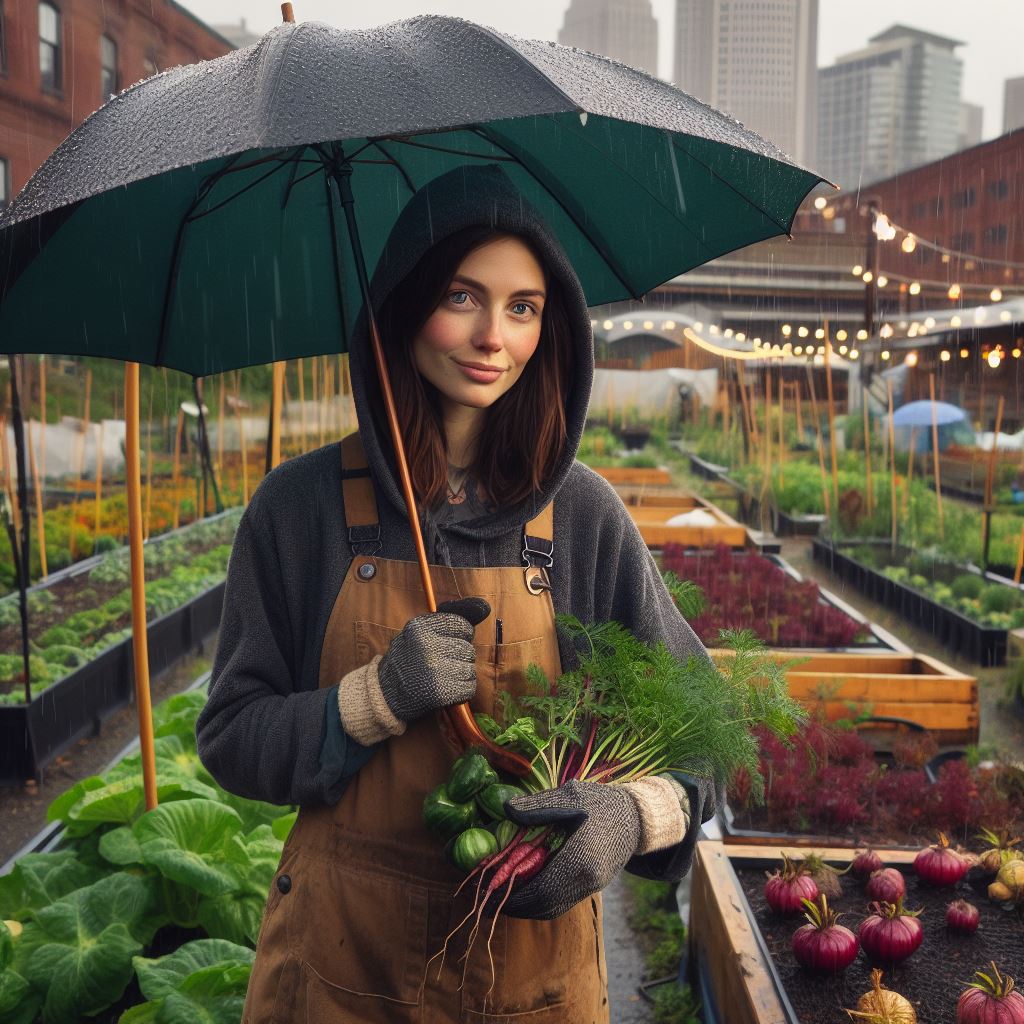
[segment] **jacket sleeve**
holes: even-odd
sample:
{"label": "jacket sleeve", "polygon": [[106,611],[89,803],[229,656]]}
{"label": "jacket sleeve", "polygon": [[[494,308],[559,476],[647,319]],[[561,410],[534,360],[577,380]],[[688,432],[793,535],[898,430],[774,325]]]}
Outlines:
{"label": "jacket sleeve", "polygon": [[297,688],[297,672],[290,657],[298,647],[291,624],[274,530],[262,508],[262,495],[257,490],[239,523],[228,568],[223,613],[207,703],[197,720],[197,750],[202,763],[225,789],[241,796],[277,804],[332,803],[339,799],[348,781],[373,752],[345,735],[339,720],[337,687],[302,691]]}
{"label": "jacket sleeve", "polygon": [[[676,657],[683,659],[695,654],[707,657],[706,649],[676,607],[653,558],[629,513],[610,484],[603,488],[609,512],[599,538],[593,621],[618,621],[647,643],[662,641]],[[698,779],[674,773],[686,789],[690,804],[690,822],[683,840],[675,846],[631,859],[625,867],[630,873],[661,881],[678,881],[689,869],[701,825],[714,816],[722,798],[721,780]]]}

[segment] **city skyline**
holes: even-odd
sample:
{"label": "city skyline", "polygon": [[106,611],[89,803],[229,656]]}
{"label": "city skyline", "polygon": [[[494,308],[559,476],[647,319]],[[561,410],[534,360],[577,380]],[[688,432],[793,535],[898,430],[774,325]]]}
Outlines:
{"label": "city skyline", "polygon": [[[963,100],[984,106],[984,139],[1002,133],[1003,80],[1024,75],[1024,59],[1018,42],[1024,19],[1018,0],[978,0],[970,6],[971,18],[964,18],[962,5],[935,4],[932,0],[903,0],[896,8],[883,0],[864,0],[856,6],[832,0],[821,0],[819,18],[818,67],[831,65],[837,56],[867,43],[868,38],[897,23],[964,40],[960,55],[964,61]],[[443,0],[429,4],[420,0],[380,0],[376,5],[346,9],[345,23],[352,28],[364,28],[423,13],[445,14],[468,18],[520,36],[556,40],[569,0],[522,0],[513,7],[474,0]],[[184,6],[208,23],[236,22],[243,16],[253,31],[263,32],[280,22],[279,6],[275,1],[256,3],[252,0],[184,0]],[[670,80],[673,74],[674,0],[650,0],[659,25],[659,74]],[[301,20],[320,20],[340,25],[338,8],[328,0],[296,0],[296,16]]]}

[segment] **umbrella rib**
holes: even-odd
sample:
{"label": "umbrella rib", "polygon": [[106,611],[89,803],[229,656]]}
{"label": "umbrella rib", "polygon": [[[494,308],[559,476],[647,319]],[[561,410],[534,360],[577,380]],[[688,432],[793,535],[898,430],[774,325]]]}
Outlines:
{"label": "umbrella rib", "polygon": [[381,140],[374,140],[373,144],[401,174],[410,192],[414,195],[417,190],[410,176],[395,157],[384,148]]}
{"label": "umbrella rib", "polygon": [[643,298],[643,294],[637,292],[627,279],[624,271],[602,238],[583,224],[580,217],[575,213],[535,168],[501,142],[491,136],[486,129],[478,125],[471,129],[502,150],[516,163],[520,166],[552,197],[596,251],[600,254],[609,268],[632,298],[639,300]]}
{"label": "umbrella rib", "polygon": [[[256,179],[250,182],[237,191],[201,213],[194,215],[189,215],[189,222],[195,222],[213,213],[238,198],[250,189],[254,188],[289,164],[295,162],[293,159],[286,161],[279,161],[276,165]],[[207,190],[206,195],[211,191]]]}
{"label": "umbrella rib", "polygon": [[[514,156],[502,156],[491,153],[486,154],[469,152],[438,146],[434,146],[416,141],[407,136],[385,136],[386,141],[392,141],[408,146],[460,157],[469,157],[491,161],[511,163],[519,162]],[[466,130],[476,131],[475,125]],[[445,133],[452,129],[446,129]]]}
{"label": "umbrella rib", "polygon": [[340,323],[344,336],[345,350],[348,350],[347,324],[345,314],[344,295],[338,249],[339,244],[331,181],[329,156],[318,147],[316,151],[320,154],[324,173],[324,180],[330,229],[331,253],[336,289]]}

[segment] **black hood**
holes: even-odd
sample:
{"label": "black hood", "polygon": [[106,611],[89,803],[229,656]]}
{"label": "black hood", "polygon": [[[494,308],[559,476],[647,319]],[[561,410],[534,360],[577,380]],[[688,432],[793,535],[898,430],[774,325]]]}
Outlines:
{"label": "black hood", "polygon": [[[372,277],[371,292],[374,309],[379,310],[390,291],[410,273],[427,250],[449,236],[471,226],[484,225],[524,236],[531,240],[562,287],[575,352],[573,375],[566,392],[566,445],[558,465],[541,492],[536,492],[518,505],[500,509],[491,514],[445,527],[453,533],[479,540],[500,536],[521,526],[551,502],[573,464],[585,426],[592,385],[594,362],[591,322],[580,282],[560,245],[543,220],[496,164],[454,170],[438,177],[416,192],[396,220]],[[387,500],[404,515],[405,504],[393,459],[390,437],[380,438],[368,404],[379,395],[378,387],[367,384],[377,379],[365,313],[359,318],[350,341],[350,372],[361,437],[372,474]],[[435,553],[428,548],[428,557],[434,560]]]}

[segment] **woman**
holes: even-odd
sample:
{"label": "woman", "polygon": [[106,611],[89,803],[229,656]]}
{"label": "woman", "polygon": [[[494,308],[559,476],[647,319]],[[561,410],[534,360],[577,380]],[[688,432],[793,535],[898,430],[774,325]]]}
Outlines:
{"label": "woman", "polygon": [[401,213],[377,266],[372,288],[440,609],[427,613],[364,322],[351,343],[351,369],[360,433],[284,464],[264,480],[246,510],[234,545],[209,702],[198,723],[199,755],[222,786],[247,797],[302,806],[266,904],[244,1021],[498,1021],[517,1013],[571,1024],[609,1019],[598,894],[622,867],[653,878],[678,879],[687,869],[699,826],[714,810],[714,792],[693,780],[661,778],[619,787],[584,782],[510,802],[508,812],[522,823],[558,820],[571,836],[547,866],[509,901],[493,936],[494,976],[482,941],[465,962],[427,963],[468,905],[452,895],[460,879],[420,820],[423,797],[445,778],[456,754],[438,726],[435,710],[469,700],[477,711],[493,711],[496,690],[522,691],[531,661],[554,677],[575,662],[571,642],[555,632],[555,610],[592,622],[616,619],[649,641],[664,640],[681,658],[703,649],[670,600],[649,552],[613,488],[574,458],[585,426],[593,372],[591,325],[580,283],[552,234],[496,165],[447,173],[416,193]]}

